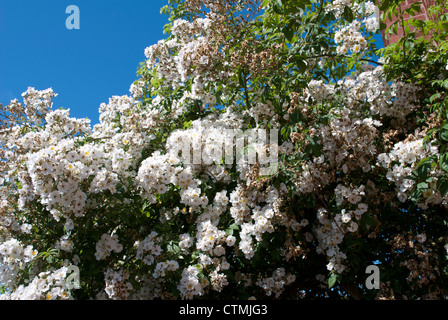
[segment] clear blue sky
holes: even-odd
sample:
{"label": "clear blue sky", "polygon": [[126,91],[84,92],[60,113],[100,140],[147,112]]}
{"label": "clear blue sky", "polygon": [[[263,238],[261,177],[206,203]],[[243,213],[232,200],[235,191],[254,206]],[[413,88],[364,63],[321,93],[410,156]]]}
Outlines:
{"label": "clear blue sky", "polygon": [[[80,118],[85,117],[92,119],[92,123],[98,123],[98,108],[102,102],[107,102],[110,96],[129,94],[129,86],[137,78],[136,72],[140,62],[145,61],[144,48],[167,36],[163,34],[163,27],[168,21],[168,16],[160,14],[160,8],[167,4],[168,0],[0,0],[0,103],[6,105],[15,98],[22,102],[21,93],[31,86],[39,90],[51,88],[60,95],[54,100],[54,107],[70,108],[71,116]],[[65,9],[70,5],[77,5],[80,11],[80,30],[70,30],[66,29],[66,20],[69,16]]]}
{"label": "clear blue sky", "polygon": [[[168,0],[7,0],[0,0],[0,103],[7,105],[11,99],[17,98],[21,101],[21,93],[31,86],[39,90],[51,88],[60,95],[54,100],[54,107],[70,108],[71,116],[79,118],[88,117],[93,124],[98,122],[98,107],[114,95],[122,95],[129,94],[129,87],[136,78],[136,72],[140,62],[144,61],[144,49],[167,36],[163,34],[163,27],[168,21],[168,16],[160,15],[160,8],[167,4]],[[66,29],[66,21],[69,16],[65,10],[70,5],[77,5],[80,11],[80,30],[70,30]],[[378,43],[378,47],[382,47],[382,43]]]}

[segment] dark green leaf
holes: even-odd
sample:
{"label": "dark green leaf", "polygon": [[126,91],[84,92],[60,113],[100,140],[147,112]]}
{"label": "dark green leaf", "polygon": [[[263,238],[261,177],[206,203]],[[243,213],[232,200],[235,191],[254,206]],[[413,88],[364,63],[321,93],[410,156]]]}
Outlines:
{"label": "dark green leaf", "polygon": [[344,19],[348,21],[348,22],[352,22],[354,19],[354,15],[352,10],[347,6],[345,6],[344,9],[343,15]]}
{"label": "dark green leaf", "polygon": [[338,278],[339,278],[337,274],[333,273],[332,273],[328,280],[328,284],[329,288],[331,288],[335,285],[338,280]]}

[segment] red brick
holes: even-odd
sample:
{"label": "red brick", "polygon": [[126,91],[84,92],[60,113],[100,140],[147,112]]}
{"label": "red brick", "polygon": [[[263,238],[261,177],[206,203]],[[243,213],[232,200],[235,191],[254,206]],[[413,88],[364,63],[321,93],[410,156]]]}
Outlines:
{"label": "red brick", "polygon": [[[426,20],[428,17],[426,12],[426,8],[432,4],[434,4],[434,0],[422,0],[423,4],[420,6],[421,12],[416,14],[415,16],[411,16],[408,14],[404,14],[403,17],[406,21],[411,17],[415,19]],[[397,42],[401,38],[403,34],[402,28],[398,25],[397,31],[397,35],[393,34],[388,36],[388,40],[385,39],[385,34],[383,30],[382,35],[385,46],[389,44]],[[418,2],[418,0],[405,0],[401,5],[402,10],[409,8],[412,4]],[[388,19],[387,18],[385,22],[388,27],[394,22]],[[415,29],[412,26],[411,31]]]}
{"label": "red brick", "polygon": [[422,20],[424,21],[427,20],[427,15],[425,14],[420,14],[411,18],[415,19]]}
{"label": "red brick", "polygon": [[[424,5],[420,5],[420,13],[416,12],[416,14],[422,14],[426,13],[426,9]],[[413,5],[409,4],[407,5],[402,5],[401,8],[403,12],[407,9],[411,7]],[[408,13],[404,13],[403,16],[404,19],[406,20],[410,18],[411,17]]]}
{"label": "red brick", "polygon": [[436,3],[436,1],[432,0],[424,0],[422,1],[425,7],[428,8],[432,5],[435,5]]}

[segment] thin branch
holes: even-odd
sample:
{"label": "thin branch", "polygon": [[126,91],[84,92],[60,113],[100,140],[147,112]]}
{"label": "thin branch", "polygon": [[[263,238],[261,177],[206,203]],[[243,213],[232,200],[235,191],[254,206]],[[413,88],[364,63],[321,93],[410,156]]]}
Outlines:
{"label": "thin branch", "polygon": [[[311,56],[307,58],[310,59],[314,59],[324,57],[328,57],[333,58],[341,56],[348,58],[352,57],[349,55],[343,55],[325,54],[320,54],[322,55]],[[360,60],[377,64],[378,65],[384,65],[384,63],[381,63],[377,61],[369,59],[363,58],[360,59]]]}
{"label": "thin branch", "polygon": [[241,77],[243,81],[243,86],[245,94],[246,105],[250,108],[250,104],[248,91],[247,86],[247,78],[244,72],[242,71]]}

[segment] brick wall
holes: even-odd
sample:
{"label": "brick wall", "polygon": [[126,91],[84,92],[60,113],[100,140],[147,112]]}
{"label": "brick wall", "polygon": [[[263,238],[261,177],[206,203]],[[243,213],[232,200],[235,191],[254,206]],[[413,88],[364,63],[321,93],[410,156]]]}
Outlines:
{"label": "brick wall", "polygon": [[[423,20],[427,20],[428,18],[427,10],[431,5],[435,4],[435,0],[406,0],[401,5],[402,11],[410,7],[413,3],[418,2],[422,2],[420,5],[421,12],[414,16],[412,18]],[[399,24],[397,31],[398,34],[388,34],[388,39],[385,38],[384,30],[381,31],[385,47],[386,46],[397,41],[401,38],[403,34],[403,30]],[[385,22],[387,26],[390,26],[392,23],[387,17]],[[404,19],[407,20],[412,17],[405,14]],[[430,37],[429,35],[426,37]]]}

